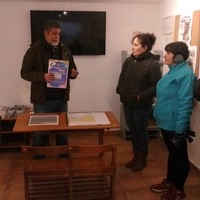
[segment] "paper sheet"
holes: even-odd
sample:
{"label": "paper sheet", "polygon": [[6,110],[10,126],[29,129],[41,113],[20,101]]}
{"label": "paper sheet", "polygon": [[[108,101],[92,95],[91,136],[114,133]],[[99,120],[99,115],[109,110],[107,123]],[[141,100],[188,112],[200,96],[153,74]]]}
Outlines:
{"label": "paper sheet", "polygon": [[68,120],[68,124],[69,126],[86,125],[103,125],[110,124],[110,122],[105,113],[103,112],[87,112],[85,113],[67,113]]}

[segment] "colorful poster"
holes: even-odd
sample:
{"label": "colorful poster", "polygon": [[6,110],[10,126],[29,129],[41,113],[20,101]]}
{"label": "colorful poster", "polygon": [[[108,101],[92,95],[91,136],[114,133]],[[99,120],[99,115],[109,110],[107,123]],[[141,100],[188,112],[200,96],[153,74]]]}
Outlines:
{"label": "colorful poster", "polygon": [[51,82],[47,82],[47,87],[56,88],[65,88],[67,87],[68,71],[69,65],[69,61],[65,60],[59,60],[49,59],[48,73],[53,73],[55,77],[55,80]]}
{"label": "colorful poster", "polygon": [[180,22],[179,31],[178,40],[181,41],[185,42],[188,46],[190,44],[191,36],[191,32],[192,18],[192,14],[190,15],[186,15],[186,16],[184,15],[180,16]]}
{"label": "colorful poster", "polygon": [[190,52],[188,60],[189,67],[190,65],[191,67],[197,76],[198,76],[198,73],[200,73],[196,71],[199,69],[196,69],[196,65],[197,55],[197,46],[189,46],[189,50]]}

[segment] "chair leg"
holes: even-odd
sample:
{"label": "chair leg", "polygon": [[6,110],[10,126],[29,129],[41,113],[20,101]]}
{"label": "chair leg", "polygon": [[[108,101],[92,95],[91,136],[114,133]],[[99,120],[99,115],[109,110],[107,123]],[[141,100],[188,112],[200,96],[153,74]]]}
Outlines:
{"label": "chair leg", "polygon": [[25,200],[29,200],[29,182],[27,177],[25,175],[24,180],[24,187],[25,191],[24,189],[25,193]]}
{"label": "chair leg", "polygon": [[110,178],[110,198],[111,200],[115,200],[115,189],[116,179],[116,175],[111,175]]}
{"label": "chair leg", "polygon": [[69,175],[69,200],[73,200],[73,182],[72,177],[73,176]]}

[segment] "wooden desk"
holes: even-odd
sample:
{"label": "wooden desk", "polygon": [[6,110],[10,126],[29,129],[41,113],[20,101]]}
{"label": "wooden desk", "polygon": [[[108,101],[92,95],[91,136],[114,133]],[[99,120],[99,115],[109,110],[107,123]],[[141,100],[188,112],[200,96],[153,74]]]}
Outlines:
{"label": "wooden desk", "polygon": [[[25,113],[18,116],[17,117],[13,130],[13,132],[27,133],[31,133],[31,135],[35,132],[49,132],[49,141],[50,145],[55,145],[55,136],[57,132],[62,131],[66,131],[66,135],[68,130],[69,131],[88,131],[93,132],[98,134],[98,140],[99,144],[103,144],[103,138],[105,130],[115,129],[116,128],[120,128],[120,126],[118,120],[117,120],[112,112],[105,112],[106,115],[110,122],[110,124],[102,125],[89,125],[69,126],[67,124],[66,113],[59,113],[59,124],[57,125],[42,125],[28,126],[29,118],[31,114]],[[31,115],[42,115],[57,114],[55,113],[40,113],[35,114]]]}

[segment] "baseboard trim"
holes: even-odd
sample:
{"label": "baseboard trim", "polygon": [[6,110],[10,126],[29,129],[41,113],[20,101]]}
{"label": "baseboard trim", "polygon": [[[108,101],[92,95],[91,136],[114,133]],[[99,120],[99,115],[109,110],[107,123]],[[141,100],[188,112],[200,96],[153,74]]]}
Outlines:
{"label": "baseboard trim", "polygon": [[191,168],[195,170],[198,174],[200,177],[200,168],[198,168],[191,160],[190,162]]}

